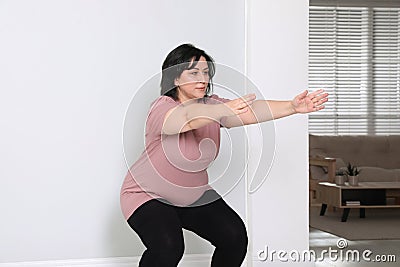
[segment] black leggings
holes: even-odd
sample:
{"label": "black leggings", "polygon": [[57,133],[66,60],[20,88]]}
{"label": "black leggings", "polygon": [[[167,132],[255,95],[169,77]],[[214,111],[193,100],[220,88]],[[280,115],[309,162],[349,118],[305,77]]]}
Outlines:
{"label": "black leggings", "polygon": [[[202,205],[190,207],[176,207],[155,199],[148,201],[138,208],[128,220],[128,223],[131,227],[139,236],[146,248],[141,258],[139,265],[141,267],[176,267],[183,256],[184,250],[184,242],[182,229],[186,229],[209,241],[215,248],[212,258],[211,267],[218,267],[225,266],[234,267],[240,267],[246,255],[248,240],[245,226],[243,222],[236,212],[226,204],[222,197],[210,203]],[[214,190],[209,190],[202,196],[203,200],[209,194],[217,194]]]}

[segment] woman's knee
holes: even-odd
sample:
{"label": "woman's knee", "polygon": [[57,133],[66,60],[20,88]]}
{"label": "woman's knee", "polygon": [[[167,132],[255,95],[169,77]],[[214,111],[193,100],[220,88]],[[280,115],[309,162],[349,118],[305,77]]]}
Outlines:
{"label": "woman's knee", "polygon": [[225,232],[223,241],[215,244],[216,248],[214,252],[213,258],[211,266],[241,266],[244,259],[246,257],[248,242],[247,232],[242,228],[237,228],[227,227],[231,229]]}
{"label": "woman's knee", "polygon": [[181,223],[174,209],[156,200],[152,200],[144,204],[128,220],[129,224],[138,235],[147,249],[146,250],[142,257],[140,266],[166,266],[176,266],[182,257],[184,252],[184,241]]}
{"label": "woman's knee", "polygon": [[[168,233],[165,233],[157,237],[157,240],[153,240],[153,242],[147,243],[147,249],[143,256],[142,261],[148,263],[152,262],[153,266],[177,266],[182,257],[184,253],[184,242],[183,238],[175,235],[168,235]],[[150,266],[149,264],[142,266]]]}
{"label": "woman's knee", "polygon": [[239,251],[247,251],[248,242],[248,238],[246,229],[243,225],[243,227],[238,228],[235,232],[231,237],[231,240],[232,244],[235,244]]}
{"label": "woman's knee", "polygon": [[180,258],[183,256],[184,250],[184,242],[183,235],[168,235],[166,232],[161,239],[158,240],[162,241],[158,243],[157,247],[160,251],[175,255],[175,257]]}
{"label": "woman's knee", "polygon": [[238,253],[245,251],[247,251],[248,242],[248,238],[246,229],[243,223],[238,225],[227,225],[224,230],[221,236],[220,242],[217,243],[220,243],[215,245],[220,248],[224,248],[236,251]]}

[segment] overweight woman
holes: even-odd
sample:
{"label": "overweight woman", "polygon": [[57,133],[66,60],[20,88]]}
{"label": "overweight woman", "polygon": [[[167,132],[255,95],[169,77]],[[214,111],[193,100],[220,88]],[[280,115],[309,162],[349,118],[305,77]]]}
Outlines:
{"label": "overweight woman", "polygon": [[254,93],[230,100],[212,94],[212,79],[215,73],[215,64],[212,58],[204,51],[189,44],[183,44],[171,51],[167,56],[162,66],[161,95],[151,103],[146,122],[145,135],[145,149],[137,161],[130,167],[122,185],[120,197],[122,212],[129,225],[140,238],[146,248],[141,258],[139,267],[176,267],[183,256],[184,248],[183,229],[188,230],[209,241],[215,248],[211,261],[212,267],[240,267],[245,257],[248,243],[246,228],[240,217],[208,183],[207,168],[217,156],[219,151],[221,127],[237,127],[277,119],[299,113],[308,113],[323,109],[328,95],[321,90],[311,93],[305,91],[288,101],[256,100]]}

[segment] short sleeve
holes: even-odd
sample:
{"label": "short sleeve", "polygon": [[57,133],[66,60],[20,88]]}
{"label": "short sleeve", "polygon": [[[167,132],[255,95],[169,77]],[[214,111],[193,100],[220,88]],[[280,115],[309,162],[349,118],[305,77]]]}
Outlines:
{"label": "short sleeve", "polygon": [[161,96],[155,100],[151,106],[148,116],[146,124],[146,134],[155,135],[160,135],[161,133],[164,120],[166,114],[170,109],[174,108],[179,105],[178,104],[175,100],[170,97],[166,96]]}

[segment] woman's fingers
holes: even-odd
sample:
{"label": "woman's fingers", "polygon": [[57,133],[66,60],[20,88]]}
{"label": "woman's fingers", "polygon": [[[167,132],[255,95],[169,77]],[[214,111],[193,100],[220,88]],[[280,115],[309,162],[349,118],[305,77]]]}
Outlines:
{"label": "woman's fingers", "polygon": [[237,115],[244,113],[248,111],[248,107],[244,107],[246,108],[241,109],[236,112],[236,116]]}
{"label": "woman's fingers", "polygon": [[248,108],[253,102],[256,98],[255,94],[248,94],[233,100],[226,103],[228,107],[232,110],[234,114],[231,115],[236,115],[244,113],[248,111]]}
{"label": "woman's fingers", "polygon": [[314,97],[317,95],[318,95],[324,92],[324,89],[319,89],[309,94],[309,96]]}
{"label": "woman's fingers", "polygon": [[320,89],[314,92],[309,94],[308,97],[311,102],[315,105],[319,105],[327,101],[328,99],[327,100],[328,93],[324,93],[324,90],[322,89]]}
{"label": "woman's fingers", "polygon": [[238,99],[242,99],[246,105],[251,105],[256,98],[255,94],[250,94],[246,95]]}
{"label": "woman's fingers", "polygon": [[314,98],[316,100],[314,101],[313,102],[315,106],[319,106],[323,104],[328,101],[328,97],[327,99],[328,94],[325,94],[318,96]]}
{"label": "woman's fingers", "polygon": [[321,95],[318,99],[317,104],[320,105],[328,101],[328,97],[327,99],[328,94],[327,93],[323,95]]}
{"label": "woman's fingers", "polygon": [[318,111],[324,109],[325,107],[323,104],[328,101],[328,93],[325,93],[323,89],[320,89],[310,94],[309,93],[308,97],[314,109],[314,111]]}
{"label": "woman's fingers", "polygon": [[248,94],[242,97],[243,99],[248,100],[252,100],[256,99],[256,95],[253,93],[249,94]]}
{"label": "woman's fingers", "polygon": [[308,93],[308,90],[306,90],[304,91],[297,96],[297,98],[302,99],[306,97]]}
{"label": "woman's fingers", "polygon": [[238,98],[240,104],[239,105],[240,108],[242,109],[246,108],[250,105],[252,104],[256,97],[255,94],[249,94],[247,95],[246,95],[240,98]]}

